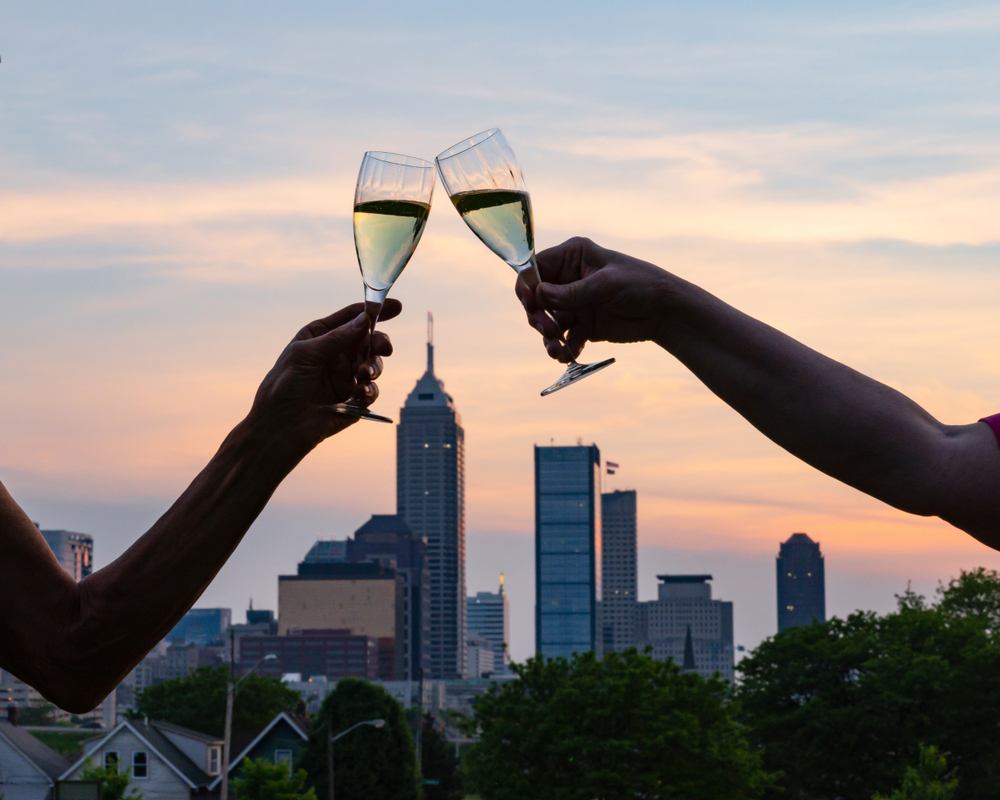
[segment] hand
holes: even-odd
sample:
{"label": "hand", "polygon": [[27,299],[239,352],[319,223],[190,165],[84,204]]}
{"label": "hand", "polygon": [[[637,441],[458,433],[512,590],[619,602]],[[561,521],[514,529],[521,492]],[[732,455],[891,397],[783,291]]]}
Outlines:
{"label": "hand", "polygon": [[657,336],[662,299],[666,292],[669,274],[653,265],[614,251],[602,248],[586,238],[576,238],[536,254],[541,283],[532,291],[519,276],[515,290],[525,309],[530,324],[542,334],[548,355],[566,363],[579,355],[587,341],[633,342],[653,339]]}
{"label": "hand", "polygon": [[[328,406],[355,398],[366,407],[378,398],[378,387],[374,382],[383,370],[383,357],[390,356],[393,350],[389,337],[377,330],[369,339],[370,322],[363,303],[356,303],[304,327],[280,355],[275,365],[263,380],[255,398],[251,415],[278,429],[295,443],[310,449],[323,440],[354,423],[358,419],[333,412]],[[385,300],[379,322],[391,319],[401,312],[401,304],[396,299]]]}

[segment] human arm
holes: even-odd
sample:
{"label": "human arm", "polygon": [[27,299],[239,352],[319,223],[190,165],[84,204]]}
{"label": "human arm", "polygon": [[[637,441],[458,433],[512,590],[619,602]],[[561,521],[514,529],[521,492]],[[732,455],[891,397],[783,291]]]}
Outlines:
{"label": "human arm", "polygon": [[[827,357],[739,311],[705,291],[653,265],[601,247],[585,239],[575,239],[537,255],[542,283],[532,292],[519,281],[517,291],[532,325],[542,333],[549,355],[564,361],[576,356],[587,341],[633,342],[647,340],[656,342],[686,365],[705,385],[775,443],[825,473],[895,507],[914,514],[941,517],[995,549],[1000,549],[1000,448],[991,430],[984,424],[943,425],[906,396]],[[544,315],[543,309],[552,310],[559,325]]]}
{"label": "human arm", "polygon": [[[361,303],[305,326],[283,352],[261,384],[247,417],[234,428],[202,472],[156,524],[115,561],[78,583],[62,569],[34,525],[0,485],[0,593],[0,666],[28,683],[61,708],[78,714],[95,707],[177,622],[209,585],[285,476],[320,442],[357,421],[334,412],[328,406],[355,396],[370,404],[377,396],[376,380],[392,347],[385,334],[375,333],[367,360],[360,359],[368,329]],[[385,321],[401,311],[397,301],[387,301],[381,314]]]}

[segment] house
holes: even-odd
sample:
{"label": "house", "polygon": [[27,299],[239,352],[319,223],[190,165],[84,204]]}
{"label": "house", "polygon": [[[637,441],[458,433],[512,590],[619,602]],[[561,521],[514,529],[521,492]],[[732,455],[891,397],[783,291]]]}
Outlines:
{"label": "house", "polygon": [[152,721],[124,720],[105,735],[85,744],[83,757],[61,774],[60,780],[78,780],[89,758],[94,764],[117,765],[119,769],[130,769],[130,784],[143,794],[145,800],[190,800],[192,794],[203,794],[221,772],[222,741],[206,735],[164,722]]}
{"label": "house", "polygon": [[[233,756],[230,760],[229,776],[231,781],[242,774],[241,766],[245,759],[255,760],[261,758],[273,763],[287,762],[291,768],[308,742],[308,717],[281,712],[269,722],[261,732],[241,746],[241,742],[234,736]],[[212,791],[218,791],[221,781],[221,775],[208,787]]]}
{"label": "house", "polygon": [[57,752],[44,744],[28,731],[7,720],[0,720],[0,797],[4,800],[50,800],[54,795],[55,782],[71,763]]}

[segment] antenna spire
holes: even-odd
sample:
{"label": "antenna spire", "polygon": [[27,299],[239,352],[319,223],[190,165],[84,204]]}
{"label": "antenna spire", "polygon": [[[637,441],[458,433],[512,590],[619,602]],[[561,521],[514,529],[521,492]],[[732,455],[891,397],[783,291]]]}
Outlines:
{"label": "antenna spire", "polygon": [[433,313],[428,310],[427,315],[427,372],[433,374],[434,370],[433,345]]}

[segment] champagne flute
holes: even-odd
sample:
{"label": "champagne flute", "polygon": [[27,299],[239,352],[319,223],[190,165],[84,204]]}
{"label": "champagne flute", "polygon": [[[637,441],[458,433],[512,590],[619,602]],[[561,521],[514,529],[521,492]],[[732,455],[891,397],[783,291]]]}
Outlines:
{"label": "champagne flute", "polygon": [[[388,292],[408,262],[422,235],[429,213],[435,179],[434,166],[431,162],[409,156],[382,152],[366,152],[361,165],[355,193],[353,221],[356,250],[365,289],[365,311],[370,321],[370,331],[372,335]],[[340,413],[368,420],[392,423],[392,419],[370,412],[355,397],[332,407]]]}
{"label": "champagne flute", "polygon": [[[444,151],[435,159],[444,187],[463,220],[486,246],[515,270],[528,287],[534,290],[540,282],[535,255],[531,201],[520,167],[512,150],[500,130],[495,128],[478,134]],[[592,364],[581,364],[571,359],[562,378],[541,392],[544,397],[614,363],[615,358]]]}

